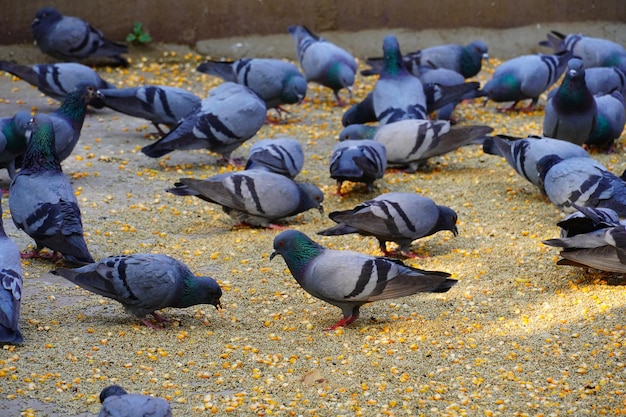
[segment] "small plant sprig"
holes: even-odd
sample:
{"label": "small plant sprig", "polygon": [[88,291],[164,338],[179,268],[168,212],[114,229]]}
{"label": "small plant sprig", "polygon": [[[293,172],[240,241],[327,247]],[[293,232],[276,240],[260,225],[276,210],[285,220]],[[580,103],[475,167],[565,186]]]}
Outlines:
{"label": "small plant sprig", "polygon": [[152,39],[148,31],[144,29],[142,22],[136,22],[133,26],[132,31],[127,35],[126,40],[128,43],[132,43],[136,44],[145,45],[151,42]]}

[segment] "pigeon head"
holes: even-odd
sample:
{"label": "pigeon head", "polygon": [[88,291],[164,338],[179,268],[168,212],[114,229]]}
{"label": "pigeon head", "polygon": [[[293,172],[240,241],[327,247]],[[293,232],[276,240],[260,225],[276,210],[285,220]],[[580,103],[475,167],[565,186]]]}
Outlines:
{"label": "pigeon head", "polygon": [[77,128],[82,126],[87,110],[87,105],[92,102],[97,103],[105,99],[102,94],[93,84],[85,82],[81,82],[67,95],[58,111],[58,113],[69,120]]}
{"label": "pigeon head", "polygon": [[452,209],[448,207],[444,206],[439,206],[439,218],[437,223],[434,228],[434,232],[441,230],[448,230],[452,232],[455,237],[458,235],[458,230],[456,225],[458,218],[457,213]]}
{"label": "pigeon head", "polygon": [[476,40],[464,47],[461,53],[460,64],[460,73],[466,78],[476,75],[481,69],[483,59],[488,59],[488,47],[486,43],[480,40]]}
{"label": "pigeon head", "polygon": [[383,41],[383,69],[381,75],[389,74],[392,75],[396,75],[406,70],[405,66],[403,62],[399,43],[396,37],[392,35],[387,35]]}
{"label": "pigeon head", "polygon": [[337,61],[332,63],[328,69],[327,75],[327,85],[336,92],[344,88],[350,88],[354,83],[355,77],[355,73],[349,65],[341,61]]}
{"label": "pigeon head", "polygon": [[55,170],[61,170],[61,167],[55,146],[55,131],[51,120],[46,114],[38,114],[36,117],[31,119],[29,126],[29,130],[31,130],[31,136],[29,144],[24,155],[22,166],[23,169],[32,168],[39,168]]}
{"label": "pigeon head", "polygon": [[36,41],[40,35],[44,35],[49,27],[53,24],[59,21],[63,18],[63,15],[53,7],[44,7],[36,11],[35,18],[31,24],[31,28]]}
{"label": "pigeon head", "polygon": [[19,111],[12,117],[11,122],[2,131],[7,140],[7,143],[4,151],[11,154],[23,153],[27,147],[28,134],[30,130],[30,125],[32,118],[30,111]]}
{"label": "pigeon head", "polygon": [[110,385],[112,386],[105,387],[101,392],[99,396],[100,403],[103,403],[105,399],[109,397],[116,396],[126,395],[128,393],[121,386],[117,385]]}
{"label": "pigeon head", "polygon": [[299,278],[301,273],[303,272],[310,261],[321,254],[326,249],[312,240],[302,232],[295,230],[286,230],[277,235],[274,240],[273,245],[274,250],[270,256],[271,261],[277,254],[283,257],[294,277]]}
{"label": "pigeon head", "polygon": [[324,195],[322,191],[316,185],[307,183],[297,183],[298,187],[300,190],[300,201],[299,206],[297,212],[302,212],[312,208],[317,208],[322,215],[324,211],[322,203],[324,199]]}
{"label": "pigeon head", "polygon": [[304,98],[306,94],[307,88],[307,83],[305,78],[300,72],[293,74],[289,75],[284,81],[283,86],[281,93],[281,99],[284,103],[291,104],[297,103],[301,102]]}
{"label": "pigeon head", "polygon": [[203,276],[199,277],[192,275],[184,276],[184,288],[178,303],[175,307],[183,308],[201,304],[210,304],[214,306],[218,309],[221,307],[220,298],[222,295],[222,291],[218,283],[212,278]]}
{"label": "pigeon head", "polygon": [[350,140],[365,139],[372,139],[375,135],[378,128],[375,126],[366,125],[362,124],[354,124],[346,126],[340,133],[339,138],[340,141]]}

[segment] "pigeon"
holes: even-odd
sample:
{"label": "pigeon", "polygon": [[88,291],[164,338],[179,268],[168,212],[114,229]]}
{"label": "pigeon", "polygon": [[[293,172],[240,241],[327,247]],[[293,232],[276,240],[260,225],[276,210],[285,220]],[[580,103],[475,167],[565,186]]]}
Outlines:
{"label": "pigeon", "polygon": [[552,47],[555,52],[566,51],[572,52],[572,56],[580,58],[583,62],[586,68],[599,67],[619,67],[623,70],[626,70],[626,48],[618,43],[606,39],[586,36],[580,33],[565,35],[556,31],[553,31],[547,35],[547,41],[541,41],[539,45]]}
{"label": "pigeon", "polygon": [[111,256],[78,268],[59,268],[52,272],[91,292],[115,300],[122,304],[126,312],[140,318],[143,324],[151,328],[155,327],[146,317],[149,313],[159,322],[167,321],[156,311],[167,307],[184,308],[202,304],[210,304],[219,309],[222,292],[219,285],[213,278],[195,276],[185,264],[169,256],[161,254],[134,254]]}
{"label": "pigeon", "polygon": [[560,265],[568,265],[590,267],[607,271],[622,273],[626,273],[626,225],[620,222],[616,212],[610,209],[583,207],[577,207],[578,211],[573,213],[557,224],[562,228],[560,238],[544,240],[544,244],[551,246],[563,248],[560,254],[561,258],[556,264]]}
{"label": "pigeon", "polygon": [[615,67],[594,67],[585,69],[585,82],[588,89],[592,95],[604,94],[608,94],[616,90],[622,93],[622,95],[626,95],[626,70]]}
{"label": "pigeon", "polygon": [[340,142],[335,145],[331,156],[330,165],[330,176],[337,181],[337,194],[341,194],[341,188],[344,181],[359,182],[365,183],[367,192],[373,191],[373,184],[376,179],[382,178],[387,167],[387,159],[385,147],[383,144],[373,141],[350,140]]}
{"label": "pigeon", "polygon": [[590,157],[586,150],[582,147],[565,141],[546,137],[532,135],[525,138],[515,137],[503,135],[498,135],[491,138],[486,139],[483,144],[483,150],[486,154],[497,155],[505,158],[507,162],[516,172],[538,188],[545,194],[537,164],[543,157],[551,155],[557,155],[563,159],[575,157],[584,158]]}
{"label": "pigeon", "polygon": [[266,110],[264,102],[251,90],[245,86],[230,82],[225,82],[210,91],[208,97],[202,101],[200,106],[183,118],[177,126],[157,142],[142,148],[142,152],[149,157],[157,158],[178,149],[182,150],[199,149],[205,148],[222,155],[222,160],[230,160],[230,154],[244,142],[253,137],[265,122]]}
{"label": "pigeon", "polygon": [[556,207],[565,212],[572,212],[578,207],[611,208],[621,217],[626,217],[626,182],[612,173],[600,163],[589,157],[563,159],[556,155],[548,155],[539,160],[537,167],[547,196]]}
{"label": "pigeon", "polygon": [[565,52],[559,54],[551,55],[536,54],[532,55],[524,55],[507,60],[496,68],[491,78],[482,88],[482,92],[485,96],[485,103],[489,100],[497,102],[514,102],[510,106],[501,111],[513,111],[517,103],[523,100],[531,99],[530,104],[521,111],[532,111],[538,102],[539,96],[555,83],[563,73],[571,53]]}
{"label": "pigeon", "polygon": [[294,64],[278,59],[263,59],[259,58],[253,59],[248,58],[235,61],[208,61],[197,67],[197,71],[222,78],[226,81],[234,82],[246,86],[259,95],[266,105],[267,109],[276,109],[280,111],[281,104],[293,104],[301,102],[305,98],[307,87],[307,81],[304,76]]}
{"label": "pigeon", "polygon": [[128,394],[123,388],[118,385],[112,385],[103,389],[100,394],[101,409],[98,417],[172,417],[171,407],[167,400],[161,398],[138,394]]}
{"label": "pigeon", "polygon": [[[440,45],[426,48],[417,51],[403,56],[402,60],[407,70],[417,76],[419,76],[420,68],[427,66],[433,68],[437,68],[450,70],[462,75],[465,79],[476,75],[480,72],[482,65],[482,60],[487,58],[488,54],[488,47],[486,43],[480,40],[475,40],[467,45],[451,44]],[[382,67],[383,58],[368,58],[365,62],[373,68],[361,72],[364,75],[379,74]]]}
{"label": "pigeon", "polygon": [[12,180],[9,191],[9,206],[14,225],[35,240],[36,248],[29,254],[22,254],[22,257],[41,257],[40,250],[46,247],[63,255],[66,260],[73,263],[92,263],[93,259],[88,250],[84,237],[80,211],[75,194],[68,178],[63,174],[58,156],[55,149],[55,134],[52,121],[47,115],[39,114],[31,123],[32,134],[28,147],[23,157],[21,168]]}
{"label": "pigeon", "polygon": [[115,89],[104,89],[100,91],[103,96],[104,105],[114,110],[131,116],[145,119],[151,121],[161,135],[165,134],[158,125],[165,124],[171,131],[182,118],[201,105],[202,99],[185,89],[175,87],[154,85],[145,85],[143,86]]}
{"label": "pigeon", "polygon": [[564,77],[555,94],[546,102],[543,124],[543,135],[581,145],[587,141],[594,130],[597,116],[596,102],[585,84],[585,72],[582,60],[574,58],[568,61],[568,68]]}
{"label": "pigeon", "polygon": [[622,93],[616,90],[609,94],[598,95],[593,97],[596,103],[597,112],[595,128],[590,135],[585,144],[591,146],[600,146],[605,147],[610,151],[613,147],[614,141],[620,137],[624,129],[626,122],[624,99]]}
{"label": "pigeon", "polygon": [[[453,151],[463,146],[474,144],[480,144],[487,134],[492,132],[493,128],[483,125],[452,126],[449,121],[435,121],[410,119],[387,124],[376,129],[372,139],[383,144],[386,150],[387,161],[389,164],[407,166],[407,172],[413,172],[427,163],[428,159],[436,156],[440,156]],[[340,134],[340,140],[353,139],[360,139],[364,136],[372,136],[372,127],[367,125],[352,125],[345,128]]]}
{"label": "pigeon", "polygon": [[331,89],[336,97],[338,105],[344,105],[339,95],[339,91],[345,88],[352,94],[351,89],[353,85],[357,68],[356,60],[350,53],[334,44],[312,33],[307,27],[300,25],[292,25],[287,29],[295,41],[297,57],[307,81],[316,83]]}
{"label": "pigeon", "polygon": [[16,175],[16,159],[23,155],[27,147],[27,136],[28,125],[32,117],[29,111],[18,111],[13,117],[0,118],[0,168],[6,168],[11,179]]}
{"label": "pigeon", "polygon": [[[94,86],[98,90],[115,88],[115,86],[105,80],[96,72],[90,67],[77,63],[64,63],[28,65],[22,65],[7,61],[0,61],[0,70],[6,71],[36,87],[44,94],[52,98],[62,102],[68,94],[76,88],[81,83],[88,83]],[[102,103],[96,100],[88,104],[98,108],[102,108]]]}
{"label": "pigeon", "polygon": [[166,191],[176,195],[192,195],[209,202],[222,206],[223,211],[236,220],[247,225],[269,228],[280,228],[272,222],[298,214],[313,208],[323,211],[322,203],[324,198],[322,191],[316,185],[305,183],[298,183],[283,175],[261,170],[245,170],[215,175],[206,179],[181,178],[175,186]]}
{"label": "pigeon", "polygon": [[447,272],[427,271],[408,266],[396,259],[372,256],[348,250],[333,250],[326,248],[315,242],[302,232],[294,230],[285,230],[275,237],[273,245],[274,250],[270,256],[270,261],[277,255],[281,255],[298,284],[309,294],[341,309],[344,317],[326,330],[333,330],[341,326],[346,326],[358,319],[360,306],[370,302],[407,296],[422,292],[444,293],[457,283]]}
{"label": "pigeon", "polygon": [[60,162],[70,156],[80,137],[82,128],[87,111],[88,104],[93,101],[101,100],[103,96],[92,84],[86,83],[79,83],[75,89],[67,95],[58,109],[48,115],[53,124],[55,135],[56,152]]}
{"label": "pigeon", "polygon": [[57,10],[51,7],[45,7],[37,10],[35,18],[31,24],[31,31],[38,47],[45,54],[64,61],[77,61],[87,58],[111,58],[118,64],[125,66],[129,65],[128,61],[120,55],[128,53],[128,47],[123,44],[110,41],[105,38],[101,32],[93,27],[87,22],[77,17],[63,15]]}
{"label": "pigeon", "polygon": [[3,226],[2,217],[2,210],[0,204],[0,281],[2,285],[0,287],[0,343],[9,343],[18,344],[23,342],[23,337],[20,331],[19,326],[20,307],[22,291],[22,270],[20,260],[20,253],[17,246],[6,234]]}
{"label": "pigeon", "polygon": [[397,243],[400,247],[400,254],[406,257],[414,257],[409,248],[412,241],[428,236],[443,230],[450,230],[455,237],[458,233],[456,225],[457,215],[455,211],[448,207],[438,205],[431,199],[416,193],[406,192],[390,192],[359,204],[348,210],[330,212],[329,217],[338,225],[316,232],[321,235],[332,236],[356,233],[366,236],[374,236],[378,241],[381,252],[386,256],[391,256],[395,252],[389,252],[386,247],[386,242],[391,241]]}
{"label": "pigeon", "polygon": [[284,138],[266,139],[260,140],[254,143],[250,149],[245,169],[248,170],[255,169],[259,169],[283,175],[293,179],[302,169],[304,164],[304,154],[301,144],[296,140],[291,138],[283,137]]}

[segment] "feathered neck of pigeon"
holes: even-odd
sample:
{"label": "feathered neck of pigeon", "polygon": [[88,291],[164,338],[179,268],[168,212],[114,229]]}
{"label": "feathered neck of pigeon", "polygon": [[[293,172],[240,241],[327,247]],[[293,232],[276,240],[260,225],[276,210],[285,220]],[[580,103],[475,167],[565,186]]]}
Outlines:
{"label": "feathered neck of pigeon", "polygon": [[563,114],[584,112],[593,106],[594,102],[594,98],[586,86],[584,69],[582,67],[578,68],[571,68],[567,70],[567,73],[560,86],[552,99],[555,107]]}
{"label": "feathered neck of pigeon", "polygon": [[75,128],[81,128],[87,112],[87,105],[91,99],[95,90],[93,86],[82,86],[69,93],[64,100],[56,113],[61,115],[70,121]]}
{"label": "feathered neck of pigeon", "polygon": [[219,299],[221,296],[221,291],[214,281],[210,279],[202,277],[196,277],[190,271],[185,274],[183,281],[183,287],[177,304],[172,307],[183,308],[189,307],[201,304],[211,304],[217,307],[219,304]]}
{"label": "feathered neck of pigeon", "polygon": [[460,70],[462,75],[466,78],[471,77],[477,74],[481,69],[482,65],[483,53],[478,51],[479,45],[473,43],[464,47],[461,52],[460,61]]}
{"label": "feathered neck of pigeon", "polygon": [[[27,142],[25,134],[25,127],[20,119],[21,115],[17,114],[12,118],[11,122],[6,124],[2,130],[2,134],[7,138],[7,144],[4,150],[9,153],[22,153],[27,147]],[[30,119],[30,114],[25,113],[29,119]]]}
{"label": "feathered neck of pigeon", "polygon": [[390,76],[396,76],[404,73],[408,73],[404,65],[399,45],[396,37],[392,36],[386,36],[383,42],[383,67],[381,73],[381,77]]}
{"label": "feathered neck of pigeon", "polygon": [[[288,241],[282,241],[277,244],[279,245],[283,245],[283,248],[277,248],[277,252],[283,256],[288,267],[296,279],[300,279],[304,274],[305,271],[311,260],[322,254],[326,249],[322,246],[312,240],[302,233],[297,233]],[[286,251],[280,250],[286,248]]]}
{"label": "feathered neck of pigeon", "polygon": [[33,129],[30,142],[23,158],[22,169],[39,170],[41,169],[48,170],[62,171],[58,156],[56,152],[55,143],[55,136],[53,124],[48,120],[44,122],[40,121],[35,121],[33,125]]}

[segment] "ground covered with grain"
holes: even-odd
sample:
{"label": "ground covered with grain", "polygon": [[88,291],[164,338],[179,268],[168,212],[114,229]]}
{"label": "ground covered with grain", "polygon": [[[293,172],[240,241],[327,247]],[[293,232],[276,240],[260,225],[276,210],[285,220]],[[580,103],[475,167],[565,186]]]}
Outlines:
{"label": "ground covered with grain", "polygon": [[[99,412],[98,393],[106,386],[117,382],[129,391],[168,398],[176,416],[228,415],[333,416],[363,415],[488,416],[626,415],[625,296],[623,277],[555,265],[559,252],[540,243],[559,234],[556,224],[563,216],[529,183],[515,173],[502,158],[484,154],[479,146],[469,147],[432,160],[428,169],[411,174],[390,170],[369,195],[360,185],[344,185],[345,196],[334,195],[336,185],[327,172],[330,155],[341,128],[342,107],[336,107],[330,91],[311,85],[305,103],[290,107],[283,124],[266,124],[256,137],[233,153],[242,158],[257,139],[287,136],[299,139],[306,153],[305,170],[296,179],[316,183],[325,193],[326,216],[313,211],[286,220],[285,226],[303,231],[325,246],[380,255],[376,239],[358,236],[322,237],[314,233],[333,224],[326,213],[351,207],[382,192],[409,191],[421,193],[458,211],[458,237],[444,231],[413,243],[412,250],[421,257],[406,261],[414,267],[450,272],[460,282],[446,294],[423,294],[363,306],[360,320],[348,327],[329,332],[322,330],[340,319],[341,311],[306,294],[295,282],[281,258],[268,261],[277,231],[239,227],[216,206],[191,197],[178,197],[165,192],[180,176],[202,178],[236,168],[216,166],[218,156],[205,151],[175,152],[161,159],[151,159],[139,152],[155,130],[149,123],[104,110],[90,111],[74,154],[63,165],[80,201],[87,242],[94,257],[146,252],[168,254],[188,264],[195,273],[214,277],[224,289],[221,312],[210,306],[164,310],[163,315],[174,321],[163,330],[150,330],[125,313],[119,303],[91,294],[48,272],[55,266],[46,260],[23,261],[24,293],[20,325],[26,342],[20,346],[4,346],[0,352],[0,414],[32,416],[88,416]],[[193,71],[206,57],[184,48],[136,53],[130,69],[102,69],[103,76],[122,87],[148,83],[181,86],[203,96],[220,81]],[[536,112],[499,114],[496,104],[465,103],[456,111],[460,124],[489,124],[498,133],[513,135],[541,134],[544,96]],[[22,109],[50,112],[59,105],[10,75],[0,74],[0,110],[3,117]],[[617,153],[592,155],[618,175],[626,168],[623,142],[617,143]],[[5,196],[3,220],[8,233],[24,251],[33,241],[12,225]],[[353,103],[363,98],[375,81],[358,76]],[[500,61],[494,56],[477,79],[483,83]],[[7,172],[0,172],[0,188],[9,187]]]}

